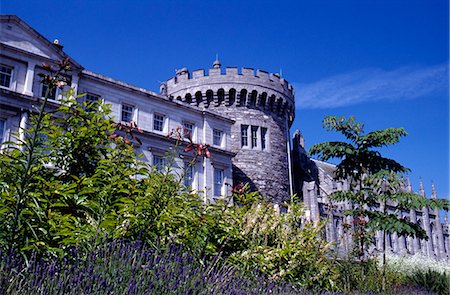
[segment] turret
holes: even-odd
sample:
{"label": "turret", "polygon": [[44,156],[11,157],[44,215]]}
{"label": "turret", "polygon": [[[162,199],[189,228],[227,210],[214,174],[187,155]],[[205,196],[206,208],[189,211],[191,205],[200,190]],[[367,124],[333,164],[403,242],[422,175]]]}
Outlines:
{"label": "turret", "polygon": [[257,190],[266,198],[277,203],[288,201],[290,192],[289,161],[289,129],[294,119],[295,111],[294,91],[292,86],[278,74],[271,74],[265,71],[248,68],[223,67],[217,56],[212,67],[207,71],[202,69],[196,70],[191,73],[185,67],[177,71],[176,76],[168,80],[162,88],[168,97],[199,108],[215,111],[235,121],[231,131],[232,144],[231,149],[236,155],[233,160],[233,180],[235,184],[248,183],[252,189]]}

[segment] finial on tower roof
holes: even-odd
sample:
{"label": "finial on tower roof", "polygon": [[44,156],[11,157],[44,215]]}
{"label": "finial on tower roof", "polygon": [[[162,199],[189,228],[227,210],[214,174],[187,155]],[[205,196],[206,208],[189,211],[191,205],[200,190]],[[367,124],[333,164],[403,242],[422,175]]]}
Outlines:
{"label": "finial on tower roof", "polygon": [[213,64],[214,69],[215,68],[219,68],[221,67],[221,63],[218,57],[218,54],[216,54],[216,58]]}
{"label": "finial on tower roof", "polygon": [[423,183],[422,178],[420,178],[420,185],[419,189],[420,191],[420,195],[425,196],[425,193]]}
{"label": "finial on tower roof", "polygon": [[431,197],[435,199],[437,198],[437,195],[435,187],[434,182],[432,182],[432,192]]}

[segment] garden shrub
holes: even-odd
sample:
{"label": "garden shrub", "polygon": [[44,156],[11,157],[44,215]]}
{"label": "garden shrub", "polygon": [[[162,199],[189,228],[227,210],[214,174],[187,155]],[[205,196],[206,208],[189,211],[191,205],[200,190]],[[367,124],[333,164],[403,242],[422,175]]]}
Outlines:
{"label": "garden shrub", "polygon": [[295,285],[312,290],[335,290],[336,281],[338,274],[329,251],[330,244],[320,237],[324,228],[324,223],[315,224],[310,222],[302,223],[302,210],[299,204],[291,204],[287,213],[281,213],[270,203],[262,202],[254,205],[246,214],[242,234],[244,238],[248,240],[248,248],[238,251],[231,255],[230,261],[248,271],[257,268],[268,275],[274,280],[280,279],[287,280]]}

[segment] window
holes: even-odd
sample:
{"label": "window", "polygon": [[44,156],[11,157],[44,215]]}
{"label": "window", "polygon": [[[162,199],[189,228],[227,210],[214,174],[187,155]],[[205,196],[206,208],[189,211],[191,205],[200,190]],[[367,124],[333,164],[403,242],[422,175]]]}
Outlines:
{"label": "window", "polygon": [[183,137],[188,138],[192,138],[194,135],[194,124],[193,124],[189,122],[183,122]]}
{"label": "window", "polygon": [[223,175],[224,171],[221,169],[214,168],[214,196],[216,196],[217,197],[222,195],[223,181]]}
{"label": "window", "polygon": [[154,130],[157,131],[163,131],[164,127],[164,115],[158,114],[154,114],[153,127]]}
{"label": "window", "polygon": [[[53,87],[51,91],[48,94],[48,99],[56,100],[56,92],[57,88],[55,87]],[[47,89],[48,91],[49,85],[47,84],[42,84],[42,88],[41,97],[45,97],[46,93],[47,95]]]}
{"label": "window", "polygon": [[261,149],[264,150],[266,149],[267,145],[267,138],[266,140],[267,132],[267,128],[261,127]]}
{"label": "window", "polygon": [[10,87],[12,78],[12,74],[13,68],[8,66],[2,65],[0,65],[0,86],[8,88]]}
{"label": "window", "polygon": [[248,146],[248,125],[241,125],[241,146],[244,147]]}
{"label": "window", "polygon": [[188,162],[184,162],[184,172],[185,170],[184,179],[184,185],[187,187],[192,187],[193,183],[194,172],[194,168],[192,164]]}
{"label": "window", "polygon": [[165,161],[163,157],[159,156],[153,156],[153,165],[158,172],[162,172],[165,166]]}
{"label": "window", "polygon": [[252,148],[256,148],[257,147],[258,137],[258,126],[251,126],[251,144]]}
{"label": "window", "polygon": [[222,131],[217,129],[213,129],[213,145],[218,146],[222,146],[222,141],[223,133]]}
{"label": "window", "polygon": [[4,142],[3,141],[5,130],[5,120],[1,119],[0,120],[0,143]]}
{"label": "window", "polygon": [[85,97],[86,105],[86,111],[88,111],[89,112],[98,110],[98,104],[100,101],[100,96],[88,93],[87,93]]}
{"label": "window", "polygon": [[122,104],[121,119],[121,121],[125,122],[129,122],[133,121],[134,109],[134,107],[130,105],[124,104]]}

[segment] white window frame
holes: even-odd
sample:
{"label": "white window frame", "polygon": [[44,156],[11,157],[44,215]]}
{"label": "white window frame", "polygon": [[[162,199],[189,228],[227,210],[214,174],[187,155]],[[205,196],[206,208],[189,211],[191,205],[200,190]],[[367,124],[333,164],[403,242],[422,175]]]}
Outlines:
{"label": "white window frame", "polygon": [[[153,155],[152,158],[152,166],[154,166],[156,171],[163,173],[167,166],[166,160],[164,157],[164,156],[157,155]],[[159,162],[160,160],[160,163],[156,163],[157,161]]]}
{"label": "white window frame", "polygon": [[[99,106],[103,103],[102,97],[100,95],[88,92],[87,91],[84,98],[84,102],[87,103],[89,103],[95,101],[97,101]],[[97,110],[93,109],[86,108],[87,111],[95,111]],[[87,98],[89,97],[93,97],[97,98],[93,100]]]}
{"label": "white window frame", "polygon": [[195,168],[195,162],[194,164],[190,163],[192,162],[184,161],[184,177],[183,182],[186,187],[194,188],[195,174],[196,173]]}
{"label": "white window frame", "polygon": [[[248,133],[249,127],[250,125],[245,124],[241,124],[240,132],[240,136],[241,146],[243,148],[248,148],[249,146],[249,138]],[[245,132],[245,138],[244,135],[244,130]],[[244,137],[245,139],[245,145],[244,142]]]}
{"label": "white window frame", "polygon": [[[165,131],[166,115],[165,115],[161,113],[154,113],[153,116],[153,131],[159,132],[163,132]],[[157,121],[157,116],[161,117],[162,118],[161,123],[161,130],[155,128],[156,126],[155,122]],[[159,123],[159,120],[158,121]]]}
{"label": "white window frame", "polygon": [[[224,134],[223,130],[219,129],[213,128],[212,132],[213,144],[214,146],[223,147],[224,138]],[[219,133],[219,143],[216,143],[216,132]]]}
{"label": "white window frame", "polygon": [[[214,167],[213,174],[213,196],[217,198],[220,197],[224,196],[224,192],[225,174],[225,169]],[[220,173],[220,181],[216,178],[217,174],[215,173]],[[220,190],[220,194],[217,194],[217,191]]]}
{"label": "white window frame", "polygon": [[[130,123],[131,121],[135,121],[136,123],[135,116],[136,112],[136,108],[134,105],[124,102],[122,104],[121,102],[120,114],[121,122]],[[128,121],[124,120],[124,111],[128,111],[123,109],[125,108],[123,107],[127,107],[131,108],[131,119]]]}
{"label": "white window frame", "polygon": [[184,130],[188,130],[190,129],[185,126],[187,125],[191,125],[192,127],[192,129],[190,131],[190,138],[193,142],[197,141],[195,140],[196,132],[196,126],[193,122],[187,121],[182,121],[183,133],[183,137],[187,135],[185,133],[184,135]]}
{"label": "white window frame", "polygon": [[[4,64],[0,64],[0,67],[3,67],[11,69],[11,73],[8,75],[10,75],[9,80],[9,86],[6,86],[0,85],[0,88],[8,89],[12,89],[13,87],[14,68],[15,67]],[[3,72],[0,72],[1,73],[3,74]]]}
{"label": "white window frame", "polygon": [[[45,88],[49,86],[50,85],[46,84],[41,83],[40,91],[41,90],[40,96],[43,98],[44,98],[47,90]],[[54,97],[49,96],[48,99],[51,100],[57,100],[59,96],[59,89],[58,87],[54,87],[53,92],[54,90]]]}
{"label": "white window frame", "polygon": [[269,143],[268,136],[268,131],[269,131],[267,127],[260,127],[261,145],[261,150],[266,151],[268,150],[268,141]]}
{"label": "white window frame", "polygon": [[259,126],[251,125],[250,128],[250,145],[252,149],[258,149],[259,147],[258,142],[259,142],[258,138],[259,130],[260,127]]}

